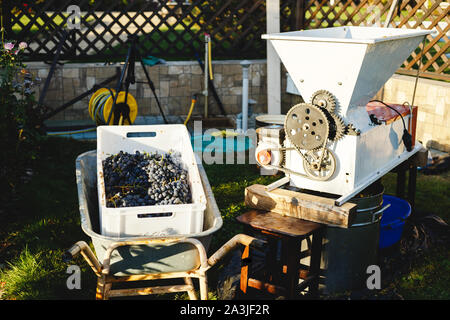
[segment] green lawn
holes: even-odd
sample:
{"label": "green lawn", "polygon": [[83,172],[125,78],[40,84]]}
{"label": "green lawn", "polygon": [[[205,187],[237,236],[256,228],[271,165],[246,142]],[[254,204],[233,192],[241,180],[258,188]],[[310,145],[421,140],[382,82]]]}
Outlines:
{"label": "green lawn", "polygon": [[[33,165],[33,177],[29,182],[21,186],[16,197],[0,207],[0,290],[3,291],[2,299],[95,299],[96,277],[81,257],[70,263],[82,267],[82,290],[68,290],[66,284],[68,264],[61,261],[61,256],[65,250],[79,240],[90,241],[81,229],[80,225],[75,177],[75,159],[80,153],[97,148],[95,143],[56,138],[51,138],[41,144],[41,156]],[[215,233],[210,249],[212,253],[234,235],[242,231],[241,227],[235,222],[235,217],[246,211],[243,201],[245,187],[254,183],[268,184],[277,177],[259,176],[259,170],[253,165],[206,165],[205,168],[224,221],[222,229]],[[448,248],[436,247],[409,261],[385,288],[393,288],[406,299],[450,299],[449,281],[450,269],[450,257]],[[420,212],[437,214],[450,223],[450,176],[448,172],[439,176],[425,176],[419,172],[417,190],[417,208]],[[208,275],[209,279],[210,297],[215,299],[215,281],[218,271],[213,268]],[[389,173],[383,180],[387,193],[392,193],[395,188],[395,176]],[[161,298],[178,299],[185,299],[187,295],[173,294],[165,296],[148,296],[149,299]]]}

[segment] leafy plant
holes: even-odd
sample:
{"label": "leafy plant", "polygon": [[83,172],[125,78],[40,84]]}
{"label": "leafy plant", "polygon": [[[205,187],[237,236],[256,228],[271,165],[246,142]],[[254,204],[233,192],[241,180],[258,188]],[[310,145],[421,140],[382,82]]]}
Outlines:
{"label": "leafy plant", "polygon": [[30,160],[35,159],[37,152],[37,140],[41,138],[42,130],[41,121],[43,109],[38,107],[34,96],[34,92],[33,88],[35,80],[22,61],[22,54],[27,45],[25,42],[16,43],[10,42],[5,42],[2,34],[2,45],[0,49],[0,134],[2,138],[0,141],[0,182],[2,190],[9,190],[10,192],[2,193],[2,197],[10,197],[13,190],[18,182]]}

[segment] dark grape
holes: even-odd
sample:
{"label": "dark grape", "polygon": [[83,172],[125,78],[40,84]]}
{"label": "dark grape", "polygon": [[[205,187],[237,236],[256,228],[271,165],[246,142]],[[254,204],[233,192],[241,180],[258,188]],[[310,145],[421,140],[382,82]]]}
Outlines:
{"label": "dark grape", "polygon": [[102,162],[104,177],[107,203],[107,207],[128,207],[154,205],[181,204],[191,203],[192,199],[188,179],[188,171],[183,169],[180,161],[171,154],[148,153],[136,151],[135,154],[120,151],[119,153],[109,156]]}

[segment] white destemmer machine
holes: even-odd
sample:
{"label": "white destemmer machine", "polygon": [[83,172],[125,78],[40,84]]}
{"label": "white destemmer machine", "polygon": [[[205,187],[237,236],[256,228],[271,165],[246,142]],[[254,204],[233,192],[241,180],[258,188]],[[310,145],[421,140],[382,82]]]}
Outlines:
{"label": "white destemmer machine", "polygon": [[431,31],[423,30],[350,26],[270,34],[261,36],[271,42],[298,90],[305,102],[292,106],[285,116],[284,126],[262,129],[256,150],[256,158],[261,167],[283,171],[286,175],[278,185],[286,182],[295,187],[337,195],[336,205],[341,205],[420,150],[422,146],[417,141],[412,148],[407,128],[412,113],[399,117],[394,121],[374,125],[366,109],[367,104],[411,53]]}

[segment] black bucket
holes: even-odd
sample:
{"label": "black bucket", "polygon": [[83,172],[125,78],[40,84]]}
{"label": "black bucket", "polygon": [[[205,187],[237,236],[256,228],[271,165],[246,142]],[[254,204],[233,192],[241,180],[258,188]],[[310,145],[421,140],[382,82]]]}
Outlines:
{"label": "black bucket", "polygon": [[367,273],[368,266],[376,265],[378,260],[379,237],[380,231],[380,221],[384,210],[383,205],[383,197],[384,189],[380,182],[371,186],[349,201],[349,202],[357,204],[356,215],[349,228],[344,228],[333,226],[327,226],[325,230],[321,267],[324,275],[325,293],[337,293],[352,290],[362,289],[366,287],[367,278],[371,275]]}

